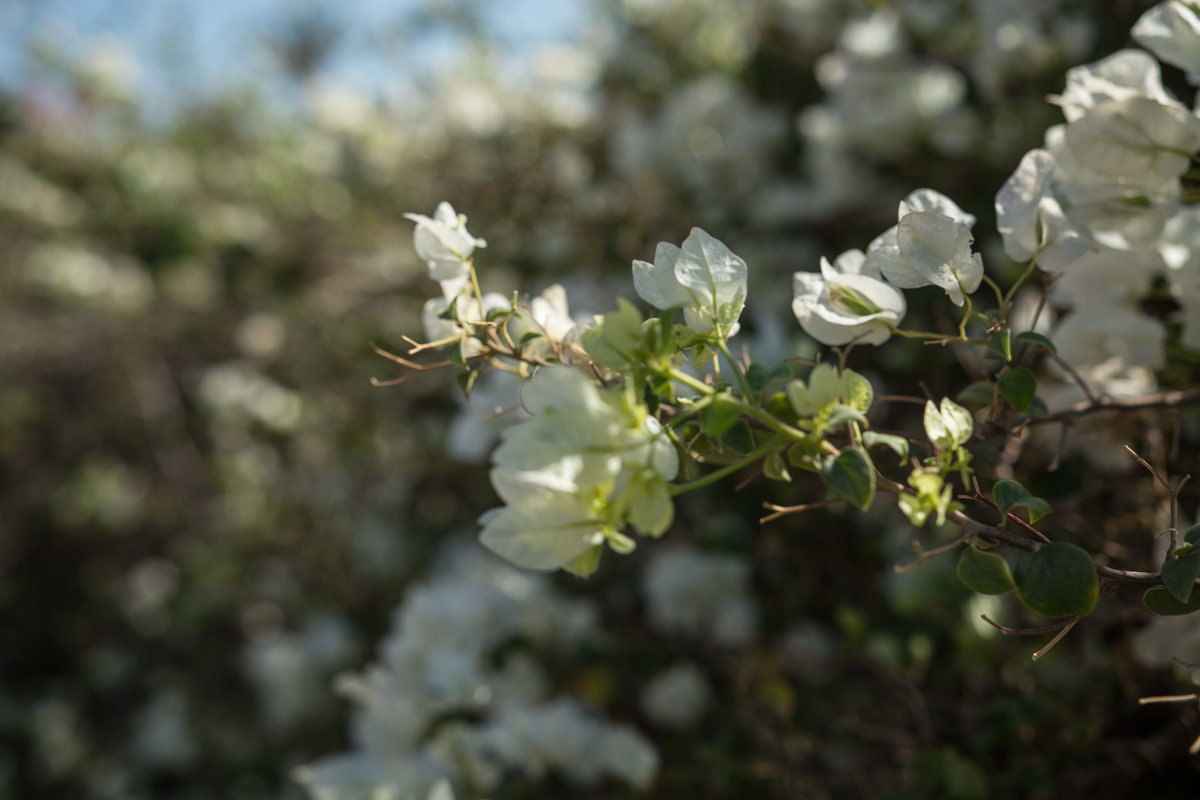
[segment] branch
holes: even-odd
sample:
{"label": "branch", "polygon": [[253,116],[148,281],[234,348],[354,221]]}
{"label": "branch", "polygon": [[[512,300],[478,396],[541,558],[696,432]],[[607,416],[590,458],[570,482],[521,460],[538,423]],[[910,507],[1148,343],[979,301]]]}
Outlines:
{"label": "branch", "polygon": [[1039,425],[1054,422],[1068,422],[1080,417],[1103,411],[1131,411],[1158,408],[1175,408],[1200,403],[1200,387],[1190,389],[1165,392],[1134,398],[1101,397],[1094,401],[1090,400],[1084,401],[1068,408],[1042,417],[1033,417],[1026,414],[994,422],[980,429],[978,438],[984,439],[999,435],[1006,435],[1010,431],[1024,425]]}

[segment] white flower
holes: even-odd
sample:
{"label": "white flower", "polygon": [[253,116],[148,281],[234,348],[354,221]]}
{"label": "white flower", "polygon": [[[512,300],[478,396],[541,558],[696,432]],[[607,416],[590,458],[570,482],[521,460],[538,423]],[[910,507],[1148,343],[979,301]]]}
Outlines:
{"label": "white flower", "polygon": [[493,456],[492,485],[506,505],[483,515],[482,543],[512,562],[531,569],[550,570],[564,566],[578,572],[590,571],[583,562],[575,563],[607,541],[623,553],[633,548],[634,542],[618,531],[628,522],[640,533],[657,536],[664,532],[673,518],[673,506],[665,485],[678,471],[678,455],[659,423],[640,408],[627,408],[622,392],[604,392],[580,372],[565,366],[545,367],[527,382],[522,393],[523,405],[533,418],[506,429]]}
{"label": "white flower", "polygon": [[468,233],[465,216],[457,214],[450,203],[443,201],[437,207],[433,218],[411,213],[404,215],[418,224],[414,232],[414,245],[418,255],[427,262],[430,276],[441,283],[447,300],[456,296],[465,284],[469,274],[469,260],[475,249],[485,247],[487,242]]}
{"label": "white flower", "polygon": [[1162,362],[1166,330],[1159,321],[1125,305],[1111,304],[1088,306],[1084,311],[1067,315],[1051,336],[1060,357],[1069,364],[1092,386],[1113,396],[1137,396],[1152,391],[1157,386],[1154,371]]}
{"label": "white flower", "polygon": [[693,726],[707,710],[713,699],[712,689],[699,668],[690,662],[684,662],[675,665],[653,676],[641,692],[640,702],[643,712],[657,725],[664,728],[683,731]]}
{"label": "white flower", "polygon": [[1200,16],[1195,7],[1179,0],[1168,0],[1146,11],[1134,25],[1131,34],[1135,41],[1153,52],[1163,61],[1187,71],[1189,79],[1193,84],[1200,82]]}
{"label": "white flower", "polygon": [[658,553],[643,575],[643,586],[652,623],[658,630],[667,633],[706,638],[721,646],[738,647],[748,645],[756,634],[757,610],[749,588],[749,565],[739,558],[729,555],[711,555],[691,549],[679,548]]}
{"label": "white flower", "polygon": [[1076,182],[1114,188],[1126,196],[1138,192],[1153,198],[1162,195],[1174,196],[1178,193],[1179,179],[1189,166],[1191,156],[1200,146],[1200,121],[1185,107],[1177,103],[1163,103],[1145,96],[1137,96],[1107,101],[1089,110],[1087,114],[1069,123],[1062,133],[1062,147],[1070,155],[1072,167],[1079,172],[1071,176]]}
{"label": "white flower", "polygon": [[962,211],[952,200],[932,190],[922,189],[912,193],[899,206],[899,223],[872,241],[868,249],[866,270],[877,271],[893,285],[903,289],[916,288],[932,284],[942,288],[956,305],[964,305],[964,295],[974,292],[982,282],[983,268],[981,257],[971,252],[973,238],[970,229],[976,219]]}
{"label": "white flower", "polygon": [[1017,169],[1000,190],[995,201],[998,229],[1002,237],[1005,252],[1018,263],[1036,258],[1041,269],[1049,272],[1058,271],[1087,252],[1089,244],[1080,233],[1072,228],[1057,200],[1050,193],[1050,179],[1055,167],[1054,158],[1047,150],[1035,149],[1025,154]]}
{"label": "white flower", "polygon": [[1164,104],[1174,102],[1162,86],[1160,66],[1151,56],[1140,50],[1124,49],[1092,64],[1074,67],[1068,71],[1063,94],[1049,97],[1050,101],[1062,107],[1065,118],[1070,122],[1086,116],[1089,111],[1110,100],[1122,100],[1140,96]]}
{"label": "white flower", "polygon": [[657,246],[654,265],[636,259],[633,263],[634,286],[639,296],[659,309],[682,307],[688,327],[702,336],[715,331],[725,339],[737,332],[737,321],[745,303],[747,267],[745,261],[735,255],[722,243],[699,228],[693,228],[680,248],[665,242]]}
{"label": "white flower", "polygon": [[855,341],[875,345],[881,344],[891,336],[892,328],[902,320],[906,311],[906,304],[902,293],[883,281],[864,272],[868,266],[861,251],[853,250],[840,254],[832,266],[825,258],[821,258],[821,273],[800,272],[794,273],[794,290],[793,311],[805,332],[824,345],[840,345]]}

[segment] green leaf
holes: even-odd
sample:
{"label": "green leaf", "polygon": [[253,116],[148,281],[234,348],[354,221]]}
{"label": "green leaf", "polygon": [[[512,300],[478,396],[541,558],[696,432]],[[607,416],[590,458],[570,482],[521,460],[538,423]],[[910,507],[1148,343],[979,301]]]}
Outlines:
{"label": "green leaf", "polygon": [[830,490],[864,510],[870,506],[875,493],[876,481],[872,462],[864,449],[856,445],[846,448],[835,458],[829,459],[823,466],[821,473],[822,480]]}
{"label": "green leaf", "polygon": [[751,429],[744,419],[740,419],[720,437],[720,443],[738,453],[744,455],[748,454],[754,450],[755,444]]}
{"label": "green leaf", "polygon": [[699,421],[702,429],[711,441],[715,442],[719,441],[722,435],[742,419],[742,412],[740,404],[737,400],[726,394],[718,394],[704,407],[699,416]]}
{"label": "green leaf", "polygon": [[581,341],[590,358],[599,365],[618,368],[628,365],[634,360],[642,337],[642,316],[634,305],[623,298],[618,298],[618,309],[598,317],[596,324],[585,329],[581,335]]}
{"label": "green leaf", "polygon": [[1188,530],[1184,535],[1184,542],[1189,543],[1193,545],[1200,546],[1200,524],[1197,524],[1188,529]]}
{"label": "green leaf", "polygon": [[1195,581],[1200,575],[1200,550],[1190,550],[1185,557],[1169,558],[1162,564],[1161,575],[1164,585],[1179,602],[1187,603],[1193,591]]}
{"label": "green leaf", "polygon": [[1143,604],[1153,613],[1160,616],[1173,616],[1189,614],[1200,610],[1200,593],[1193,593],[1186,603],[1179,601],[1166,586],[1156,586],[1147,590],[1143,597]]}
{"label": "green leaf", "polygon": [[1016,341],[1033,346],[1038,346],[1043,347],[1053,353],[1057,352],[1056,348],[1052,341],[1044,335],[1033,331],[1024,331],[1016,336]]}
{"label": "green leaf", "polygon": [[474,386],[481,374],[481,370],[474,369],[456,374],[456,381],[460,389],[463,393],[468,399]]}
{"label": "green leaf", "polygon": [[1046,617],[1085,616],[1093,610],[1098,598],[1099,583],[1094,563],[1086,551],[1072,544],[1064,542],[1050,542],[1036,551],[1022,556],[1016,563],[1013,573],[1018,598],[1026,607]]}
{"label": "green leaf", "polygon": [[757,363],[751,363],[747,369],[745,374],[748,384],[753,391],[760,392],[767,384],[771,378],[771,370],[764,365]]}
{"label": "green leaf", "polygon": [[464,340],[459,338],[450,348],[447,355],[447,359],[453,364],[466,367],[466,359],[464,351]]}
{"label": "green leaf", "polygon": [[696,370],[703,370],[712,359],[713,355],[712,349],[706,346],[698,345],[691,350],[691,360],[693,365]]}
{"label": "green leaf", "polygon": [[997,505],[1001,511],[1007,514],[1013,508],[1022,507],[1028,509],[1031,522],[1035,522],[1051,512],[1051,508],[1045,499],[1034,496],[1019,483],[1008,478],[997,482],[993,488],[993,496]]}
{"label": "green leaf", "polygon": [[959,402],[969,407],[981,407],[990,405],[994,398],[993,384],[985,380],[972,382],[956,396]]}
{"label": "green leaf", "polygon": [[845,369],[841,375],[842,387],[842,395],[849,406],[864,414],[868,411],[873,401],[874,395],[873,387],[866,378],[850,369]]}
{"label": "green leaf", "polygon": [[762,364],[754,363],[747,368],[746,377],[751,389],[756,392],[760,392],[772,382],[778,380],[791,380],[794,376],[788,364],[778,365],[772,369]]}
{"label": "green leaf", "polygon": [[1041,397],[1035,396],[1032,400],[1026,413],[1033,417],[1045,417],[1049,416],[1049,409],[1045,402]]}
{"label": "green leaf", "polygon": [[632,487],[628,513],[629,522],[639,534],[655,537],[659,537],[670,527],[674,516],[673,502],[665,481],[652,471]]}
{"label": "green leaf", "polygon": [[1007,563],[998,553],[984,551],[973,545],[968,545],[960,556],[956,569],[959,579],[970,589],[981,594],[996,595],[1004,594],[1016,588],[1014,581]]}
{"label": "green leaf", "polygon": [[598,545],[591,548],[580,555],[564,563],[561,568],[579,577],[589,577],[598,567],[603,547]]}
{"label": "green leaf", "polygon": [[1037,380],[1033,373],[1025,367],[1018,367],[1007,370],[1000,375],[997,381],[999,390],[1001,394],[1016,411],[1025,412],[1036,395],[1037,389]]}
{"label": "green leaf", "polygon": [[791,482],[792,479],[782,456],[781,451],[775,450],[770,453],[763,461],[763,470],[764,476],[771,480],[787,482]]}
{"label": "green leaf", "polygon": [[855,421],[865,426],[869,424],[866,417],[857,409],[847,405],[841,405],[839,404],[831,409],[827,418],[825,424],[832,427],[839,426],[851,421]]}
{"label": "green leaf", "polygon": [[880,445],[886,446],[896,453],[902,463],[908,460],[909,444],[907,439],[897,435],[880,433],[866,430],[863,434],[863,443],[868,448]]}
{"label": "green leaf", "polygon": [[1011,362],[1012,358],[1011,341],[1011,331],[1006,328],[992,334],[988,339],[984,357],[991,359],[1001,359],[1006,362]]}

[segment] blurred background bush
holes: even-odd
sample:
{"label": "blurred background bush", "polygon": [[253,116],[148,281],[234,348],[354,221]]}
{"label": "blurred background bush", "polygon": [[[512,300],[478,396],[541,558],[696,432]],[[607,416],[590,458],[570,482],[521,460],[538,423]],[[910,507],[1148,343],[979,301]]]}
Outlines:
{"label": "blurred background bush", "polygon": [[[534,292],[562,281],[577,311],[606,311],[617,294],[632,296],[628,263],[702,225],[751,264],[746,340],[759,360],[814,354],[788,312],[790,273],[868,241],[894,222],[896,203],[912,189],[930,185],[981,218],[975,233],[990,273],[1003,282],[1017,274],[996,245],[993,193],[1060,114],[1044,97],[1062,89],[1065,69],[1127,46],[1129,26],[1150,3],[1072,0],[589,0],[490,4],[462,1],[270,5],[204,35],[222,4],[184,3],[150,26],[145,3],[45,4],[7,0],[0,118],[0,798],[302,798],[291,768],[350,746],[346,705],[330,691],[333,675],[368,664],[393,612],[448,539],[472,535],[477,514],[496,503],[486,478],[484,434],[455,420],[462,405],[451,375],[438,373],[385,390],[368,381],[396,375],[371,345],[401,351],[434,287],[414,253],[405,212],[428,213],[449,199],[490,246],[476,257],[484,290]],[[662,760],[654,797],[847,797],[916,798],[1195,796],[1200,777],[1186,755],[1197,717],[1176,707],[1138,708],[1135,697],[1180,685],[1131,654],[1131,633],[1145,621],[1135,593],[1119,593],[1040,664],[1027,658],[1044,640],[1003,638],[978,622],[979,613],[1026,625],[1015,605],[983,604],[958,585],[947,561],[896,578],[913,533],[898,514],[813,513],[758,527],[763,503],[819,499],[815,488],[754,485],[684,498],[668,540],[607,563],[591,581],[555,580],[561,590],[594,603],[607,636],[546,666],[553,685],[651,736]],[[1110,491],[1125,463],[1116,443],[1111,465],[1067,454],[1051,482],[1030,485],[1054,503],[1057,531],[1135,568],[1147,568],[1162,499],[1143,474]],[[654,629],[652,594],[636,590],[661,554],[682,543],[743,562],[752,609],[741,638]],[[900,341],[853,362],[896,391],[956,392],[963,374],[952,352]],[[1197,419],[1147,415],[1122,434],[1165,468],[1196,469]],[[513,775],[494,796],[627,796],[618,784],[576,785]],[[991,454],[1019,478],[1049,462],[1053,445],[1026,456]],[[1194,383],[1196,363],[1179,361],[1162,378],[1169,389]],[[913,325],[945,326],[935,303],[916,303]],[[720,700],[694,713],[669,712],[708,691]],[[911,425],[903,406],[886,421]]]}

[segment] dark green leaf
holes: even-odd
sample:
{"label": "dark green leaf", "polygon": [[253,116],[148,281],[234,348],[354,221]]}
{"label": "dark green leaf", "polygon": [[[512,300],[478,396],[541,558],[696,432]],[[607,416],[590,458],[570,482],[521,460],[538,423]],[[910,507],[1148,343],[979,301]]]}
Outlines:
{"label": "dark green leaf", "polygon": [[1049,338],[1042,334],[1031,331],[1026,331],[1019,334],[1015,337],[1017,341],[1034,346],[1041,346],[1053,353],[1057,352],[1054,344]]}
{"label": "dark green leaf", "polygon": [[990,405],[994,398],[994,390],[991,382],[985,380],[971,383],[957,395],[957,400],[962,404],[969,407],[981,407]]}
{"label": "dark green leaf", "polygon": [[1168,558],[1161,567],[1161,574],[1164,585],[1179,602],[1187,603],[1192,593],[1195,581],[1200,575],[1200,550],[1191,550],[1186,556],[1178,558]]}
{"label": "dark green leaf", "polygon": [[1048,416],[1050,412],[1044,400],[1040,397],[1035,396],[1030,403],[1026,413],[1033,417],[1044,417]]}
{"label": "dark green leaf", "polygon": [[1006,363],[1012,361],[1011,344],[1011,332],[1006,328],[992,334],[988,339],[985,354],[985,358],[1003,359]]}
{"label": "dark green leaf", "polygon": [[702,429],[711,441],[716,442],[742,418],[740,403],[728,395],[720,394],[715,396],[709,404],[704,407],[699,416],[699,421]]}
{"label": "dark green leaf", "polygon": [[1184,542],[1199,546],[1200,546],[1200,524],[1192,526],[1185,534],[1183,538]]}
{"label": "dark green leaf", "polygon": [[529,342],[542,337],[541,333],[537,331],[527,331],[522,336],[518,344],[523,348]]}
{"label": "dark green leaf", "polygon": [[1044,499],[1033,496],[1020,484],[1015,481],[1006,479],[997,482],[993,488],[993,495],[996,503],[1002,512],[1007,513],[1014,508],[1021,507],[1028,508],[1030,515],[1030,521],[1034,522],[1051,512],[1051,507]]}
{"label": "dark green leaf", "polygon": [[471,392],[481,373],[479,369],[475,369],[456,374],[456,381],[464,396],[469,398]]}
{"label": "dark green leaf", "polygon": [[755,392],[760,392],[767,384],[771,377],[771,373],[770,369],[763,365],[758,363],[752,363],[747,369],[745,373],[748,385]]}
{"label": "dark green leaf", "polygon": [[1026,411],[1036,394],[1037,388],[1037,379],[1029,369],[1022,367],[1017,367],[1008,370],[1000,375],[997,382],[1000,393],[1010,404],[1016,410],[1022,412]]}
{"label": "dark green leaf", "polygon": [[740,454],[748,454],[754,450],[755,444],[750,427],[744,419],[740,419],[720,437],[720,443]]}
{"label": "dark green leaf", "polygon": [[830,490],[864,510],[869,507],[874,497],[876,482],[873,465],[867,452],[858,446],[844,448],[836,458],[832,458],[825,463],[821,472],[822,480]]}
{"label": "dark green leaf", "polygon": [[1025,606],[1046,617],[1083,616],[1091,613],[1097,601],[1099,584],[1094,564],[1087,552],[1072,544],[1064,542],[1051,542],[1017,560],[1013,573],[1018,598]]}
{"label": "dark green leaf", "polygon": [[995,595],[1007,593],[1016,587],[1008,566],[1004,559],[997,553],[983,551],[972,545],[968,545],[961,555],[956,568],[957,575],[966,586],[976,592],[983,594]]}
{"label": "dark green leaf", "polygon": [[466,366],[466,360],[463,345],[463,340],[459,339],[450,348],[447,356],[449,361],[454,364],[460,366]]}
{"label": "dark green leaf", "polygon": [[1173,616],[1189,614],[1200,610],[1200,593],[1193,592],[1187,603],[1180,602],[1170,591],[1166,586],[1156,586],[1147,590],[1143,597],[1143,603],[1154,614],[1162,616]]}

